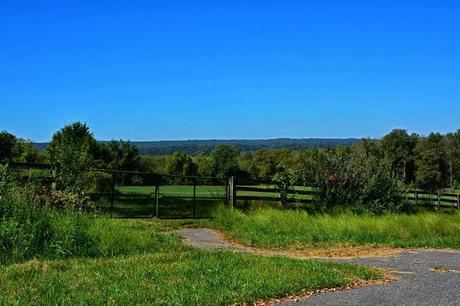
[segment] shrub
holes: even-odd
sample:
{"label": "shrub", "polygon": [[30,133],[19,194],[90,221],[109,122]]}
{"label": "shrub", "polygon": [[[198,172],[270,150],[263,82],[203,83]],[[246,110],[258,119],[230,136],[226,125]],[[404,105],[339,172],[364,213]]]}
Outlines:
{"label": "shrub", "polygon": [[296,176],[293,171],[288,169],[285,165],[281,164],[277,166],[275,177],[274,175],[273,180],[274,181],[280,194],[280,202],[283,207],[288,207],[288,194],[289,190],[291,190],[294,185],[296,181]]}
{"label": "shrub", "polygon": [[324,153],[320,164],[320,178],[318,184],[320,191],[320,198],[325,208],[332,208],[341,205],[349,205],[346,207],[356,211],[364,211],[369,213],[380,214],[384,212],[399,211],[404,209],[401,193],[402,183],[392,171],[390,163],[365,154],[359,151],[350,153],[342,151],[332,151]]}
{"label": "shrub", "polygon": [[74,211],[85,212],[92,212],[96,209],[94,205],[91,201],[90,198],[83,193],[78,193],[63,191],[52,191],[50,195],[47,198],[46,204],[51,207],[57,209]]}

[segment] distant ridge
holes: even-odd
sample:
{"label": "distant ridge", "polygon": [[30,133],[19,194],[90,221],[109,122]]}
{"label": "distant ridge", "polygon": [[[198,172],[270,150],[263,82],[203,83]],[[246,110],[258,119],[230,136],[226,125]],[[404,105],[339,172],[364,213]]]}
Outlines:
{"label": "distant ridge", "polygon": [[[159,155],[170,154],[176,151],[183,151],[192,154],[203,152],[211,152],[218,144],[228,144],[236,146],[242,151],[255,151],[261,149],[285,148],[290,149],[316,148],[344,146],[350,146],[359,141],[361,139],[353,138],[338,139],[316,138],[295,139],[287,138],[278,138],[276,139],[266,139],[244,140],[245,139],[223,140],[214,139],[208,140],[186,140],[142,141],[131,141],[130,143],[134,145],[138,148],[141,155]],[[44,150],[48,145],[48,143],[35,143],[39,149]]]}

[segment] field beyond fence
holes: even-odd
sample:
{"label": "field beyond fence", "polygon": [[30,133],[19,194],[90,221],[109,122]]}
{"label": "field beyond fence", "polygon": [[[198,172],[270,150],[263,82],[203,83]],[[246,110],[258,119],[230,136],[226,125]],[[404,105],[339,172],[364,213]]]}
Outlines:
{"label": "field beyond fence", "polygon": [[[261,180],[234,178],[227,179],[212,177],[162,175],[144,172],[107,170],[100,169],[91,171],[109,173],[112,178],[112,186],[110,191],[89,193],[100,211],[105,212],[114,217],[147,218],[155,216],[161,218],[210,218],[214,210],[221,206],[237,207],[239,204],[248,205],[257,200],[268,205],[281,201],[281,192],[277,185],[269,180]],[[409,204],[417,207],[438,208],[460,208],[460,191],[442,190],[435,192],[408,189],[403,191],[404,200]],[[296,207],[307,207],[319,203],[319,189],[314,187],[300,186],[294,186],[285,191],[287,204]],[[150,185],[141,185],[131,186],[120,183],[119,177],[128,175],[135,175],[148,178],[146,182]],[[51,169],[49,164],[22,164],[18,163],[12,165],[16,170],[33,169]],[[47,184],[53,177],[46,177]]]}

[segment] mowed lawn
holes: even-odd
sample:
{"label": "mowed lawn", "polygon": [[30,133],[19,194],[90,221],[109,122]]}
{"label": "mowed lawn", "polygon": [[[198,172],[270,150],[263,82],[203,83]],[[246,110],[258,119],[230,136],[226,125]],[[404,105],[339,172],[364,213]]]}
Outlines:
{"label": "mowed lawn", "polygon": [[144,305],[148,304],[169,305],[226,305],[236,303],[250,303],[260,300],[282,297],[286,295],[299,293],[303,290],[314,290],[320,288],[343,286],[359,279],[377,279],[382,277],[381,273],[371,269],[349,264],[328,263],[310,260],[299,260],[290,258],[262,256],[221,251],[209,252],[186,246],[174,234],[164,231],[165,227],[159,225],[159,221],[127,220],[116,220],[103,218],[95,221],[90,231],[101,251],[101,256],[91,258],[83,257],[60,259],[35,259],[20,263],[0,265],[0,304],[37,304],[41,305],[58,304],[105,304]]}

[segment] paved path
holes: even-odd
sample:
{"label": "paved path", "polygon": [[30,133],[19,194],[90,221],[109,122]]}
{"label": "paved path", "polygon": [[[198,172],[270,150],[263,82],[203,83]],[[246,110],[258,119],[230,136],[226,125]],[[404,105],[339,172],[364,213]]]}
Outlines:
{"label": "paved path", "polygon": [[[286,301],[283,305],[438,305],[460,305],[460,251],[452,251],[424,250],[407,251],[393,256],[347,259],[334,259],[334,261],[355,263],[370,266],[386,268],[391,270],[393,275],[398,281],[377,285],[368,286],[356,289],[326,293],[303,299],[296,302]],[[234,244],[227,241],[215,231],[208,229],[182,229],[177,232],[189,244],[209,250],[216,249],[231,249],[243,252],[254,252],[254,249]]]}

